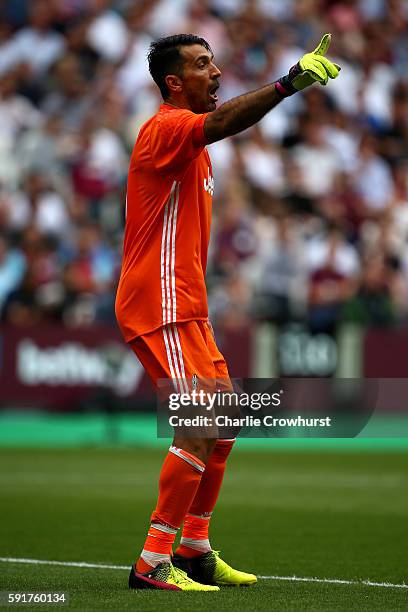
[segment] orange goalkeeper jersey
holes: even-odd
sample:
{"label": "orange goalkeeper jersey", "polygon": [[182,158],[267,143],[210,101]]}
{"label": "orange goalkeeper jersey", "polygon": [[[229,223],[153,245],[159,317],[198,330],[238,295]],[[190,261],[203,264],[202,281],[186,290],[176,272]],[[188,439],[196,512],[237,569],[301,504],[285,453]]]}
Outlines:
{"label": "orange goalkeeper jersey", "polygon": [[142,126],[131,157],[128,177],[126,223],[122,266],[115,304],[116,316],[123,335],[127,342],[169,323],[207,319],[208,313],[205,279],[208,246],[210,233],[212,198],[214,187],[210,157],[207,152],[203,126],[207,114],[195,114],[189,110],[176,108],[164,103],[155,115]]}

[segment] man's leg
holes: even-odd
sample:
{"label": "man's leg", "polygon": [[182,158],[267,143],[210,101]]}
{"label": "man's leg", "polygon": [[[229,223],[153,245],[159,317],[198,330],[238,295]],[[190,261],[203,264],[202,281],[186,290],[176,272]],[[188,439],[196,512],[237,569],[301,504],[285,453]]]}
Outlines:
{"label": "man's leg", "polygon": [[[218,440],[208,461],[196,495],[188,511],[184,524],[181,541],[176,553],[188,557],[194,557],[211,550],[208,534],[211,516],[217,502],[223,479],[228,457],[232,449],[235,439],[223,440]],[[216,389],[229,392],[233,390],[229,375],[228,368],[224,358],[217,346],[212,326],[209,322],[200,322],[200,327],[209,353],[214,365]]]}
{"label": "man's leg", "polygon": [[[171,446],[163,464],[159,480],[159,493],[156,507],[151,517],[151,525],[140,557],[136,565],[136,570],[141,573],[147,572],[160,563],[170,562],[174,540],[187,512],[195,497],[204,473],[206,460],[214,441],[206,440],[195,440],[193,445],[186,443]],[[190,452],[191,446],[195,453]],[[180,446],[186,446],[188,450]]]}
{"label": "man's leg", "polygon": [[228,456],[235,440],[225,440],[219,439],[216,444],[207,462],[206,467],[195,496],[185,518],[181,541],[179,546],[173,558],[173,564],[186,572],[194,580],[202,584],[212,585],[245,586],[251,585],[257,582],[256,576],[233,568],[220,558],[219,553],[211,549],[208,532],[212,511],[216,503],[221,486]]}
{"label": "man's leg", "polygon": [[[235,570],[219,557],[218,553],[212,550],[209,539],[208,533],[211,516],[217,501],[225,471],[227,460],[235,440],[233,436],[237,434],[232,432],[231,439],[218,439],[206,464],[205,470],[194,498],[185,519],[180,545],[172,559],[175,566],[185,570],[193,579],[205,584],[230,585],[250,585],[256,583],[257,579],[255,575]],[[229,393],[233,390],[226,363],[216,344],[212,328],[209,322],[199,322],[199,326],[214,366],[215,376],[215,389]]]}
{"label": "man's leg", "polygon": [[180,545],[176,552],[185,557],[193,557],[198,556],[211,550],[208,531],[212,513],[216,504],[222,483],[228,457],[235,440],[217,440],[213,450],[206,464],[206,468],[200,482],[199,486],[185,518]]}
{"label": "man's leg", "polygon": [[[163,562],[169,561],[177,531],[184,519],[194,499],[205,469],[205,465],[214,447],[215,439],[190,439],[176,438],[164,461],[159,480],[159,493],[156,507],[152,515],[150,528],[140,557],[136,565],[137,571],[143,573]],[[214,367],[203,336],[196,322],[179,325],[172,324],[136,340],[131,346],[154,383],[161,378],[175,378],[184,378],[189,381],[195,373],[201,378],[214,379]],[[200,361],[200,369],[195,366],[194,361]]]}

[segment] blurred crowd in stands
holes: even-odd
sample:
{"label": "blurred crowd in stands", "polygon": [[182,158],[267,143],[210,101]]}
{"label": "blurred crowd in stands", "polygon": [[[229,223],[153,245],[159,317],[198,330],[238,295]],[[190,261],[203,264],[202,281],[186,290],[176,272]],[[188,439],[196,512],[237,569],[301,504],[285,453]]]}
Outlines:
{"label": "blurred crowd in stands", "polygon": [[408,0],[3,0],[0,5],[0,319],[14,325],[31,325],[46,321],[75,326],[114,320],[114,297],[120,267],[128,160],[140,125],[157,110],[161,98],[149,74],[145,54],[153,38],[181,32],[192,32],[209,40],[222,73],[220,102],[280,78],[307,51],[312,50],[324,32],[333,33],[329,57],[343,67],[338,79],[285,100],[252,129],[209,147],[215,180],[213,230],[208,273],[209,306],[213,322],[235,327],[253,320],[267,320],[283,325],[291,321],[305,322],[312,332],[333,332],[341,320],[382,327],[408,321]]}

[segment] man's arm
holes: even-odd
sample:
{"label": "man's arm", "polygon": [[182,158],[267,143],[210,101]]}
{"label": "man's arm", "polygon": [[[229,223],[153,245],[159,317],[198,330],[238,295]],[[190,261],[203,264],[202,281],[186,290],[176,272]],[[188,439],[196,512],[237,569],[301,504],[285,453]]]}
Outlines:
{"label": "man's arm", "polygon": [[265,116],[264,115],[284,99],[276,90],[274,82],[259,89],[234,98],[223,104],[216,110],[208,114],[204,123],[204,134],[209,143],[215,142],[224,138],[238,133],[252,126]]}
{"label": "man's arm", "polygon": [[209,143],[215,142],[224,138],[238,133],[250,127],[263,118],[265,114],[276,106],[282,99],[295,93],[317,82],[323,85],[327,84],[329,78],[337,78],[341,68],[324,57],[331,40],[331,34],[325,34],[319,44],[314,51],[303,56],[299,62],[290,69],[289,73],[276,82],[265,86],[259,89],[237,97],[223,104],[220,108],[208,114],[204,123],[204,133]]}

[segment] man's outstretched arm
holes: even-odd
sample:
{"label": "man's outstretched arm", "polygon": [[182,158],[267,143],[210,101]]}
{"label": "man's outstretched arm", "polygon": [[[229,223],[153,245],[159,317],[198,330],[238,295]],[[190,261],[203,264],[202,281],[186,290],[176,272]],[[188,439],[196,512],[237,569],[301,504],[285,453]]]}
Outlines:
{"label": "man's outstretched arm", "polygon": [[311,53],[304,55],[298,63],[290,69],[289,73],[276,82],[265,86],[261,88],[234,98],[220,106],[220,108],[208,114],[204,123],[204,132],[209,143],[215,142],[224,138],[238,133],[250,127],[263,118],[265,114],[276,106],[282,99],[295,93],[317,82],[323,85],[327,84],[329,78],[337,78],[341,68],[328,60],[325,56],[331,40],[331,34],[325,34],[316,49]]}
{"label": "man's outstretched arm", "polygon": [[277,105],[284,98],[276,90],[274,82],[259,89],[234,98],[223,104],[216,110],[208,114],[204,123],[204,133],[209,143],[215,142],[224,138],[238,133],[248,128],[256,123],[263,118],[265,114]]}

